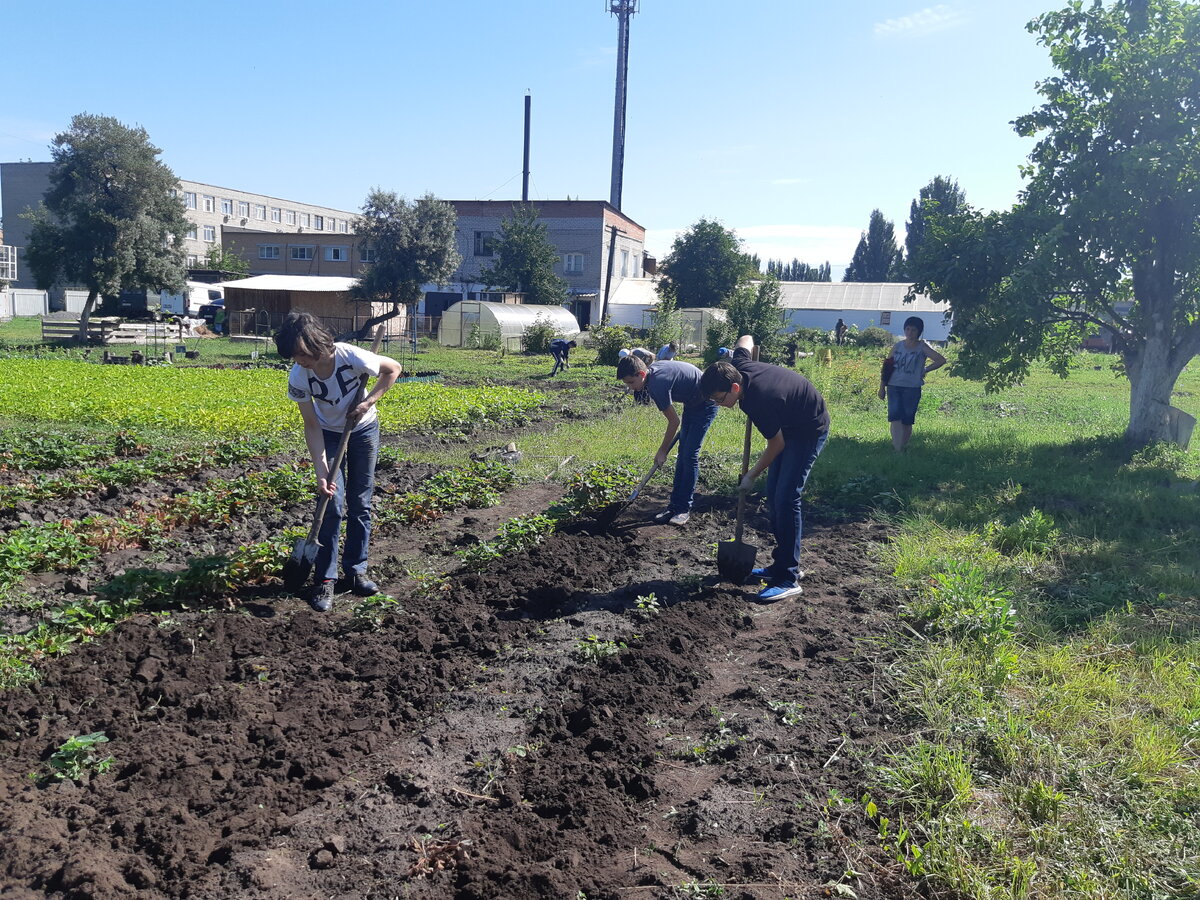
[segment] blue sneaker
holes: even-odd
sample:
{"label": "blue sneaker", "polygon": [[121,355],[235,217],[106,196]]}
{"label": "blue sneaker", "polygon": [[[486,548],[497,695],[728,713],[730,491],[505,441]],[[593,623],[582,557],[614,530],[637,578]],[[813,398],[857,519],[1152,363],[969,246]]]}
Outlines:
{"label": "blue sneaker", "polygon": [[764,603],[772,603],[798,596],[803,593],[803,589],[799,584],[793,585],[774,585],[764,588],[758,595],[758,601]]}

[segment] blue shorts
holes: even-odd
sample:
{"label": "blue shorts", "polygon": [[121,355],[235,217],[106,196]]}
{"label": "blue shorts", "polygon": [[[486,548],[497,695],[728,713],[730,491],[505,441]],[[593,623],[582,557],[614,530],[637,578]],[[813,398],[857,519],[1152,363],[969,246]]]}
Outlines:
{"label": "blue shorts", "polygon": [[898,421],[911,427],[914,423],[922,392],[922,387],[908,387],[888,386],[887,390],[888,408],[888,422]]}

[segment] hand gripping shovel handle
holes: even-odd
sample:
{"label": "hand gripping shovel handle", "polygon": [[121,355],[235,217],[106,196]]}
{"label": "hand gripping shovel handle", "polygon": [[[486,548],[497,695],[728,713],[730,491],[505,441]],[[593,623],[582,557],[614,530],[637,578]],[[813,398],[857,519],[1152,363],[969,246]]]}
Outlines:
{"label": "hand gripping shovel handle", "polygon": [[[319,501],[313,523],[306,544],[310,548],[314,551],[317,544],[317,537],[331,497],[325,493]],[[353,429],[348,425],[344,429],[334,458],[328,469],[330,475],[336,480],[348,446],[349,438]],[[368,375],[364,374],[359,378],[359,383],[351,409],[356,408],[362,401],[365,395]],[[371,349],[373,353],[377,352],[385,331],[385,325],[380,325],[376,330]]]}

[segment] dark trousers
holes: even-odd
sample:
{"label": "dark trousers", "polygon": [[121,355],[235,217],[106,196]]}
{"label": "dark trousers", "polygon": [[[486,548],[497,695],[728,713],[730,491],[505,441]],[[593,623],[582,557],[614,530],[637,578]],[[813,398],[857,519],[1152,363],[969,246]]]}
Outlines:
{"label": "dark trousers", "polygon": [[825,445],[827,434],[795,438],[785,434],[785,447],[769,467],[767,490],[768,509],[772,530],[776,540],[769,572],[771,586],[793,586],[798,583],[802,532],[802,495],[812,467]]}

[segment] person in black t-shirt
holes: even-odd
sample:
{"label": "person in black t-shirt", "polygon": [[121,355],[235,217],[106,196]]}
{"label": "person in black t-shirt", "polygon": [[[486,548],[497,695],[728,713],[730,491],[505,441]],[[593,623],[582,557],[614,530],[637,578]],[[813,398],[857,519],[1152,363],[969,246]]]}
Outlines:
{"label": "person in black t-shirt", "polygon": [[768,443],[739,486],[739,491],[750,491],[758,477],[766,470],[768,511],[776,543],[771,564],[752,572],[767,583],[758,596],[761,601],[772,602],[802,594],[799,580],[804,576],[799,567],[802,531],[802,494],[813,465],[827,442],[830,419],[823,396],[806,378],[793,370],[752,360],[753,338],[748,335],[740,337],[730,358],[716,361],[703,374],[700,386],[702,395],[727,409],[739,405]]}

